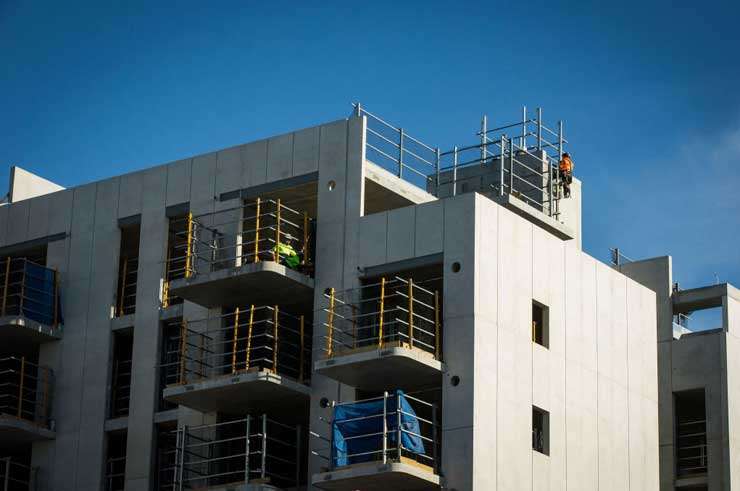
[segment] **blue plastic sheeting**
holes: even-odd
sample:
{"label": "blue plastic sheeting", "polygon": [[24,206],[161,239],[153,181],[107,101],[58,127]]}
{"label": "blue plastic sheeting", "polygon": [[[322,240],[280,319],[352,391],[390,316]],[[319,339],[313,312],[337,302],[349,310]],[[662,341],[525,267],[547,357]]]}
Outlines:
{"label": "blue plastic sheeting", "polygon": [[[383,405],[384,399],[380,398],[375,400],[339,405],[334,408],[332,457],[335,466],[340,466],[382,459],[383,437]],[[386,399],[386,417],[388,433],[388,448],[397,450],[398,428],[397,421],[399,402],[401,411],[401,441],[404,451],[425,455],[425,448],[422,440],[419,422],[415,412],[402,391],[398,390]]]}
{"label": "blue plastic sheeting", "polygon": [[[24,272],[24,285],[23,294],[22,315],[45,325],[54,325],[55,320],[61,321],[61,310],[59,304],[54,305],[59,301],[55,294],[55,276],[54,271],[39,265],[26,261]],[[57,310],[57,319],[55,319],[55,307]]]}

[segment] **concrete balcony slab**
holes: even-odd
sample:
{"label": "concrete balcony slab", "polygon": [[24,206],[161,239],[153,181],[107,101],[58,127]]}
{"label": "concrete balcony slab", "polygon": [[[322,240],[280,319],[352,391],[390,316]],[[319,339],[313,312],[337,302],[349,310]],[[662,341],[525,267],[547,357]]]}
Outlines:
{"label": "concrete balcony slab", "polygon": [[28,444],[39,441],[50,440],[55,439],[55,432],[31,421],[4,414],[0,414],[0,451],[6,451],[16,448],[20,445]]}
{"label": "concrete balcony slab", "polygon": [[420,349],[411,348],[404,344],[380,348],[376,346],[344,351],[335,354],[332,358],[316,361],[313,368],[316,372],[345,384],[371,391],[383,390],[387,386],[388,380],[393,380],[393,387],[405,390],[418,389],[440,384],[444,364],[434,358],[432,354]]}
{"label": "concrete balcony slab", "polygon": [[227,305],[243,305],[247,304],[264,305],[278,304],[289,309],[312,309],[314,280],[308,276],[272,261],[261,261],[206,273],[199,273],[189,278],[173,280],[170,285],[170,292],[174,295],[206,307],[211,308]]}
{"label": "concrete balcony slab", "polygon": [[384,491],[393,490],[416,491],[427,491],[433,489],[440,489],[440,477],[434,473],[431,467],[418,464],[405,459],[401,462],[383,463],[370,463],[356,464],[342,467],[329,472],[314,474],[312,478],[312,485],[318,489],[336,491]]}
{"label": "concrete balcony slab", "polygon": [[62,329],[39,323],[24,316],[13,315],[0,317],[0,343],[5,347],[13,347],[15,351],[32,347],[37,346],[44,343],[58,340],[62,338]]}
{"label": "concrete balcony slab", "polygon": [[168,386],[162,395],[169,401],[203,412],[216,411],[229,414],[245,414],[251,411],[265,412],[278,417],[284,415],[294,416],[300,412],[300,408],[308,405],[310,398],[310,387],[289,378],[274,373],[268,370],[254,370],[194,381],[190,383]]}

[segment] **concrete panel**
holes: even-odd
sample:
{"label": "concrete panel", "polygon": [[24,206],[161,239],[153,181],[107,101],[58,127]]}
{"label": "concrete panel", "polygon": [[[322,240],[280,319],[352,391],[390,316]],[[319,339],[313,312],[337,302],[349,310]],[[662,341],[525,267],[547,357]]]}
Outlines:
{"label": "concrete panel", "polygon": [[[634,491],[650,491],[659,489],[659,476],[657,472],[659,465],[658,426],[658,410],[654,396],[649,399],[630,391],[629,398],[629,473],[629,490]],[[657,374],[653,379],[657,381]]]}
{"label": "concrete panel", "polygon": [[629,488],[630,476],[628,454],[629,449],[628,438],[629,429],[628,414],[628,397],[626,388],[622,385],[616,383],[610,378],[600,373],[598,377],[598,436],[599,454],[598,465],[599,491],[623,491]]}
{"label": "concrete panel", "polygon": [[218,152],[218,157],[216,179],[216,187],[215,194],[218,196],[223,193],[241,189],[242,175],[243,166],[241,160],[241,147],[238,146],[223,150]]}
{"label": "concrete panel", "polygon": [[296,176],[313,172],[318,171],[319,141],[319,127],[314,127],[294,132],[293,167],[293,175]]}
{"label": "concrete panel", "polygon": [[167,166],[160,166],[146,170],[142,178],[143,193],[142,200],[142,212],[161,209],[165,208],[167,184]]}
{"label": "concrete panel", "polygon": [[242,188],[246,188],[266,183],[267,167],[267,140],[262,140],[241,146],[241,158],[243,167],[242,176]]}
{"label": "concrete panel", "polygon": [[532,489],[539,491],[547,491],[551,490],[551,473],[554,466],[551,462],[549,457],[540,453],[535,451],[531,451],[532,455]]}
{"label": "concrete panel", "polygon": [[120,177],[119,210],[119,218],[123,218],[141,213],[143,185],[142,179],[144,175],[143,171],[130,174],[127,174]]}
{"label": "concrete panel", "polygon": [[5,205],[9,210],[8,214],[7,235],[7,243],[12,244],[24,241],[28,239],[30,204],[30,200],[25,200],[20,202]]}
{"label": "concrete panel", "polygon": [[216,152],[198,156],[193,158],[191,173],[191,194],[190,199],[191,207],[200,206],[201,203],[208,203],[213,201],[215,194],[215,182],[217,158]]}
{"label": "concrete panel", "polygon": [[390,262],[398,261],[414,257],[415,217],[415,206],[392,210],[388,212],[387,254],[387,260]]}
{"label": "concrete panel", "polygon": [[0,206],[0,246],[6,245],[8,236],[7,235],[8,224],[9,206]]}
{"label": "concrete panel", "polygon": [[166,205],[170,206],[182,203],[188,202],[190,198],[191,175],[192,159],[184,159],[172,163],[167,166],[167,180]]}
{"label": "concrete panel", "polygon": [[48,234],[52,235],[60,233],[66,233],[70,231],[73,205],[74,191],[70,189],[54,193],[49,195],[51,201],[49,213],[49,223]]}
{"label": "concrete panel", "polygon": [[736,334],[740,329],[740,302],[725,296],[724,300],[727,319],[726,323],[728,331],[725,335],[726,352],[727,394],[727,408],[728,420],[727,425],[728,433],[727,449],[728,459],[727,466],[729,474],[727,481],[731,489],[740,489],[740,339]]}
{"label": "concrete panel", "polygon": [[270,182],[290,177],[292,173],[293,141],[293,133],[287,134],[268,139],[267,158],[267,182]]}
{"label": "concrete panel", "polygon": [[387,221],[388,217],[387,213],[379,213],[363,217],[360,221],[360,239],[359,243],[360,257],[358,263],[361,267],[365,267],[382,264],[388,262],[386,254],[387,246]]}
{"label": "concrete panel", "polygon": [[625,306],[626,302],[626,277],[617,274],[605,265],[597,263],[597,300],[598,310],[597,314],[598,334],[598,368],[599,374],[609,378],[616,383],[626,388],[628,383],[627,360],[627,318]]}
{"label": "concrete panel", "polygon": [[414,255],[418,257],[442,252],[443,248],[443,224],[444,210],[442,201],[435,201],[423,204],[416,207],[416,216],[414,238]]}
{"label": "concrete panel", "polygon": [[29,200],[30,205],[29,218],[28,240],[44,237],[48,235],[49,225],[49,217],[51,201],[51,195],[45,195]]}

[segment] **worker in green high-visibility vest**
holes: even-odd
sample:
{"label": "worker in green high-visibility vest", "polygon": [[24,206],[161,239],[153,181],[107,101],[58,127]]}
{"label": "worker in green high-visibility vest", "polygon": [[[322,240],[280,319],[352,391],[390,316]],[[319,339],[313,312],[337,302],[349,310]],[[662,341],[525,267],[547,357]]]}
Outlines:
{"label": "worker in green high-visibility vest", "polygon": [[279,257],[279,262],[292,269],[297,269],[301,261],[300,257],[293,246],[294,240],[291,235],[287,235],[284,241],[281,241],[276,247],[277,253]]}

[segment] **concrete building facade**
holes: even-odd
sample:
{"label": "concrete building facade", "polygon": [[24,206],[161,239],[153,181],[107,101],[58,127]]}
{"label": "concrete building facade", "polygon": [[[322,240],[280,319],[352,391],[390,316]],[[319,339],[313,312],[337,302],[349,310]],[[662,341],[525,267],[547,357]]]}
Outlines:
{"label": "concrete building facade", "polygon": [[472,150],[478,157],[466,163],[499,178],[471,181],[460,156],[430,147],[358,108],[350,118],[61,191],[38,186],[0,208],[0,268],[5,267],[3,296],[21,300],[4,302],[0,330],[2,358],[12,365],[10,386],[0,410],[0,457],[19,490],[281,489],[656,490],[659,485],[658,360],[662,294],[627,269],[619,271],[585,254],[580,248],[581,185],[576,179],[570,199],[560,199],[555,157],[536,139],[485,136]]}

